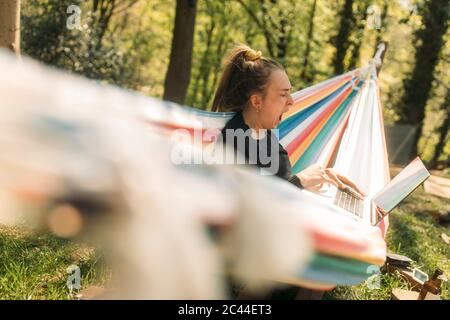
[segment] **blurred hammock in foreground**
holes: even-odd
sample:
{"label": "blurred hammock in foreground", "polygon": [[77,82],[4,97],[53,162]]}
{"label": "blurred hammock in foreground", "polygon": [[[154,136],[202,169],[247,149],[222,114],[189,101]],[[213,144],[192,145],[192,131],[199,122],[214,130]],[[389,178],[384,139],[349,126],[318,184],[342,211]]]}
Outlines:
{"label": "blurred hammock in foreground", "polygon": [[[173,165],[170,133],[177,128],[221,128],[231,115],[198,111],[110,87],[101,86],[80,78],[50,70],[26,60],[20,64],[6,54],[0,52],[0,94],[1,98],[0,125],[3,131],[0,138],[0,222],[19,223],[26,222],[33,226],[47,228],[59,237],[83,239],[102,245],[116,274],[111,283],[118,290],[114,298],[201,299],[226,298],[223,276],[230,272],[256,290],[262,290],[274,285],[273,280],[320,289],[330,289],[338,284],[349,285],[358,284],[368,278],[385,260],[384,224],[381,228],[364,225],[336,214],[331,207],[308,198],[296,188],[276,177],[262,176],[254,169],[214,165]],[[286,146],[296,171],[311,162],[332,163],[359,183],[368,187],[368,195],[390,178],[383,174],[387,162],[380,126],[382,122],[376,91],[376,80],[360,81],[360,69],[299,92],[294,97],[297,103],[280,125],[281,142]],[[337,148],[345,143],[348,149],[354,143],[371,148],[375,156],[370,158],[359,152],[343,155]],[[361,170],[350,170],[348,156],[360,156]],[[185,144],[186,154],[200,152],[195,145]],[[360,125],[365,116],[372,120],[373,126]]]}

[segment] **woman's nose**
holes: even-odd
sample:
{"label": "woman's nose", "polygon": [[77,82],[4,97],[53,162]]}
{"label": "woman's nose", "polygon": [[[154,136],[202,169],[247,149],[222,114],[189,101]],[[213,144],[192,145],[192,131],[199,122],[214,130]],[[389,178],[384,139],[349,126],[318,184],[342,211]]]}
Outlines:
{"label": "woman's nose", "polygon": [[289,106],[293,105],[294,102],[291,94],[289,92],[288,101]]}
{"label": "woman's nose", "polygon": [[294,104],[294,102],[291,95],[289,93],[288,99],[286,103],[286,111],[288,111],[293,104]]}

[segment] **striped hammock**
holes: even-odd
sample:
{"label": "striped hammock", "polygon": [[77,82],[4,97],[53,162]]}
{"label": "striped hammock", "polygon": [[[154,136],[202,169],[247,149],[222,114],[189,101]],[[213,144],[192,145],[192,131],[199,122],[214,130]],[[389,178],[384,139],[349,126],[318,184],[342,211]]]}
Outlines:
{"label": "striped hammock", "polygon": [[[313,164],[317,163],[327,167],[333,167],[340,173],[354,180],[369,196],[374,194],[389,182],[390,177],[376,70],[372,63],[365,67],[357,69],[293,93],[294,105],[284,115],[278,127],[280,142],[288,152],[294,174]],[[386,245],[384,238],[387,228],[387,218],[375,227],[352,222],[340,217],[326,213],[322,204],[317,204],[317,211],[302,218],[302,224],[313,234],[315,254],[308,267],[295,277],[286,278],[284,281],[315,289],[326,290],[339,285],[356,285],[368,279],[372,274],[376,273],[384,262],[386,253]],[[162,107],[142,110],[145,121],[151,126],[153,131],[162,134],[169,134],[176,129],[184,130],[193,137],[192,142],[207,145],[213,140],[212,135],[195,137],[196,133],[214,129],[218,132],[235,113],[225,112],[209,112],[165,102]],[[304,198],[299,202],[298,207],[313,200]]]}

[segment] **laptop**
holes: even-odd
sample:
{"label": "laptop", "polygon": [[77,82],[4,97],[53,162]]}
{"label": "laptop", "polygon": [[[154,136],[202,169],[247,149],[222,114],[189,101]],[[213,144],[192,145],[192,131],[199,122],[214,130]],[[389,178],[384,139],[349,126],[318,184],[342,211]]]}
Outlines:
{"label": "laptop", "polygon": [[374,225],[376,225],[384,218],[385,214],[380,215],[376,209],[378,207],[384,210],[386,214],[390,213],[396,206],[419,186],[431,175],[419,157],[417,157],[388,183],[385,187],[372,197],[361,198],[355,191],[350,188],[340,190],[332,185],[327,192],[319,194],[308,190],[303,189],[302,191],[314,197],[327,202],[334,206],[337,211],[353,219]]}

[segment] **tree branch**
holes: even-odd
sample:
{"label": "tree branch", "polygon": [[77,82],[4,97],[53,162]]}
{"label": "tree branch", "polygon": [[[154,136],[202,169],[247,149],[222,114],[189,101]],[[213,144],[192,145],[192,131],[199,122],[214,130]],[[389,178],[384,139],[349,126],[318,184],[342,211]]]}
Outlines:
{"label": "tree branch", "polygon": [[267,46],[270,56],[274,56],[273,46],[272,41],[272,36],[268,30],[264,22],[261,22],[252,10],[245,4],[243,0],[237,0],[238,3],[240,3],[249,15],[255,22],[262,31],[266,39]]}

